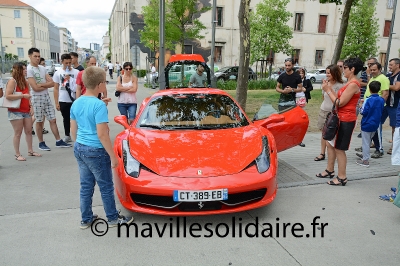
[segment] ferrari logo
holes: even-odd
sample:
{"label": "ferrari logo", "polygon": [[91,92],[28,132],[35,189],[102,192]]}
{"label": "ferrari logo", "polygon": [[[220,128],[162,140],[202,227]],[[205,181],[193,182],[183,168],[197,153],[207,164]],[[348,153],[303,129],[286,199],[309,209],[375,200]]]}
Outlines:
{"label": "ferrari logo", "polygon": [[202,175],[202,170],[198,170],[198,175]]}
{"label": "ferrari logo", "polygon": [[202,209],[204,206],[205,205],[201,202],[198,203],[199,209]]}

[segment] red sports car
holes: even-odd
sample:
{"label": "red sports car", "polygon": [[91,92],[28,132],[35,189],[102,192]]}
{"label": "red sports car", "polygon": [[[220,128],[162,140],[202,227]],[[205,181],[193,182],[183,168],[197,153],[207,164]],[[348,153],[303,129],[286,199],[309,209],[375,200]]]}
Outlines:
{"label": "red sports car", "polygon": [[[204,215],[237,212],[265,206],[273,201],[277,192],[277,172],[278,164],[277,153],[301,143],[308,127],[308,117],[304,110],[295,106],[289,106],[284,110],[278,112],[274,104],[264,104],[256,116],[255,120],[251,121],[235,100],[223,90],[197,87],[161,90],[143,101],[136,118],[129,126],[125,116],[116,116],[114,120],[126,129],[116,136],[114,146],[115,151],[120,160],[115,181],[117,194],[123,206],[129,210],[152,214],[177,216]],[[167,87],[171,87],[168,83],[168,70],[172,65],[203,64],[209,85],[210,71],[201,56],[187,55],[172,56],[166,68]]]}

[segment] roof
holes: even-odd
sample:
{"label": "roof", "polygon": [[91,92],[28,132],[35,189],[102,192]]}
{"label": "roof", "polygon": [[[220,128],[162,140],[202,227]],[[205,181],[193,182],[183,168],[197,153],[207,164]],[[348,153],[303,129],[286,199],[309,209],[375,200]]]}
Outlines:
{"label": "roof", "polygon": [[1,0],[1,1],[0,5],[5,6],[16,6],[25,7],[29,7],[31,6],[21,1],[17,0]]}
{"label": "roof", "polygon": [[172,55],[169,60],[169,63],[174,62],[185,60],[189,60],[196,61],[204,63],[205,62],[202,56],[198,54],[175,54],[177,55]]}

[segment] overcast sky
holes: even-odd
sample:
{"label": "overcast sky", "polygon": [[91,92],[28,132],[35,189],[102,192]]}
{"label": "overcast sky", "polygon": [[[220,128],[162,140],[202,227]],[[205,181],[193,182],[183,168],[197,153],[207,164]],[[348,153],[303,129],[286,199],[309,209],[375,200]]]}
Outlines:
{"label": "overcast sky", "polygon": [[89,43],[93,42],[94,43],[102,44],[102,38],[108,29],[108,22],[115,0],[20,0],[23,2],[33,7],[38,11],[45,16],[54,24],[59,27],[66,27],[71,33],[72,37],[78,42],[78,46],[81,47],[89,48]]}

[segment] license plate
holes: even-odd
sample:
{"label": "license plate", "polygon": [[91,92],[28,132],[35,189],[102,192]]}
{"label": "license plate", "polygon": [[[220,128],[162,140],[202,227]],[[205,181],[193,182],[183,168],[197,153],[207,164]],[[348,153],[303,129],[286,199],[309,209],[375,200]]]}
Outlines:
{"label": "license plate", "polygon": [[192,202],[213,201],[224,200],[228,199],[228,189],[218,189],[216,190],[193,190],[189,191],[185,190],[174,190],[173,196],[173,200],[176,202]]}

